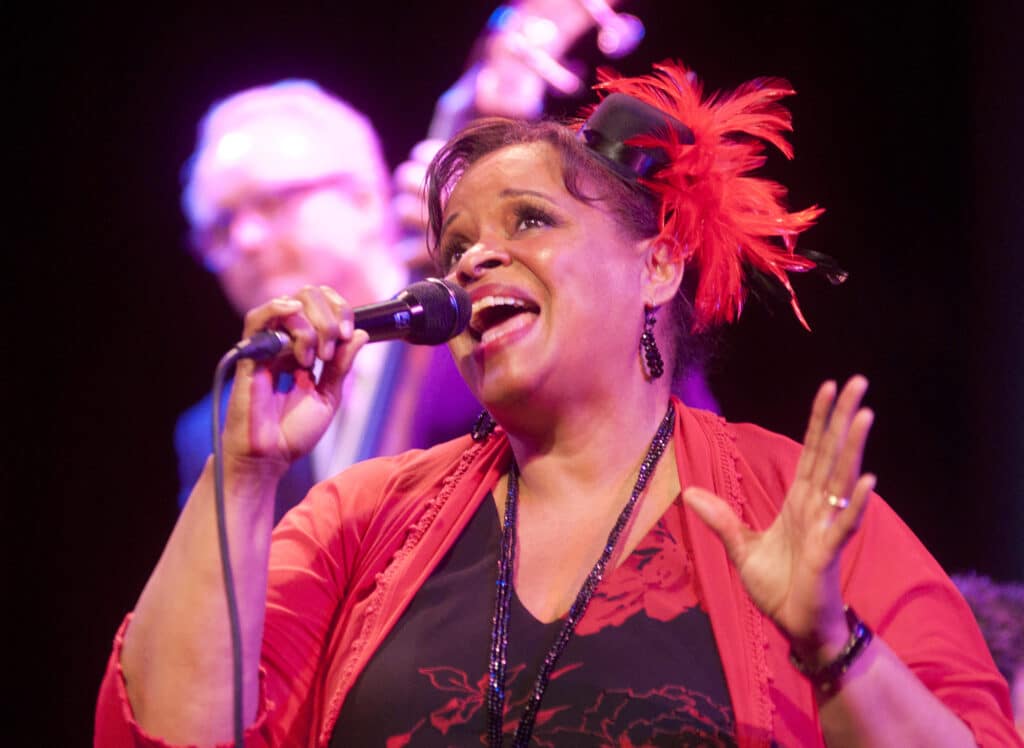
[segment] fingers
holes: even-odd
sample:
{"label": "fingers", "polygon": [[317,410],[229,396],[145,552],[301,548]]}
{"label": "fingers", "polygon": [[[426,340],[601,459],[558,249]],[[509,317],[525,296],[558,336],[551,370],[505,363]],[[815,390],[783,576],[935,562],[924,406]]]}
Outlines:
{"label": "fingers", "polygon": [[304,304],[304,312],[312,327],[313,335],[309,342],[309,350],[323,361],[329,361],[334,358],[339,340],[350,340],[352,333],[352,310],[335,290],[325,285],[317,288],[309,287],[303,289],[300,294]]}
{"label": "fingers", "polygon": [[357,353],[369,340],[369,336],[364,330],[356,330],[348,344],[339,347],[337,355],[332,359],[326,361],[316,388],[335,406],[341,401],[343,383]]}
{"label": "fingers", "polygon": [[851,425],[868,385],[866,378],[856,375],[847,382],[836,401],[824,432],[813,451],[814,463],[811,473],[811,485],[830,491],[834,490],[844,494],[850,487],[846,481],[836,481],[832,479],[838,457],[847,443]]}
{"label": "fingers", "polygon": [[392,200],[392,209],[401,226],[410,231],[422,232],[427,224],[426,204],[424,192],[426,174],[429,163],[444,144],[444,140],[434,139],[426,139],[417,144],[410,153],[410,158],[395,169],[393,177],[395,194]]}
{"label": "fingers", "polygon": [[834,467],[827,479],[826,486],[826,492],[842,496],[849,496],[860,475],[863,454],[868,435],[875,415],[869,408],[862,408],[857,411],[852,420]]}
{"label": "fingers", "polygon": [[849,496],[849,504],[843,509],[835,509],[831,520],[831,524],[827,532],[827,542],[835,549],[840,549],[860,525],[872,492],[876,484],[876,477],[871,474],[866,474],[857,479]]}
{"label": "fingers", "polygon": [[278,297],[246,313],[243,334],[247,337],[258,331],[270,328],[285,331],[292,340],[292,355],[299,365],[308,368],[312,367],[317,357],[326,362],[333,360],[340,346],[351,341],[354,331],[354,318],[352,309],[337,292],[326,286],[307,286],[292,297]]}
{"label": "fingers", "polygon": [[247,312],[244,317],[243,328],[243,337],[247,338],[260,331],[272,327],[271,322],[301,311],[302,307],[301,301],[295,298],[281,296],[273,299]]}
{"label": "fingers", "polygon": [[742,523],[739,518],[726,502],[712,492],[696,487],[687,487],[683,493],[683,500],[715,533],[722,542],[731,561],[737,565],[741,564],[746,552],[749,531]]}
{"label": "fingers", "polygon": [[836,382],[829,380],[821,385],[813,401],[811,413],[804,439],[804,447],[798,462],[795,479],[800,480],[810,480],[815,464],[821,440],[826,428],[829,416],[836,393]]}
{"label": "fingers", "polygon": [[804,502],[811,516],[818,517],[826,529],[826,542],[836,552],[858,527],[875,482],[874,475],[861,475],[863,453],[874,418],[874,411],[860,406],[868,384],[865,378],[859,375],[851,378],[836,398],[834,383],[823,384],[813,405],[804,448],[797,471],[805,480]]}

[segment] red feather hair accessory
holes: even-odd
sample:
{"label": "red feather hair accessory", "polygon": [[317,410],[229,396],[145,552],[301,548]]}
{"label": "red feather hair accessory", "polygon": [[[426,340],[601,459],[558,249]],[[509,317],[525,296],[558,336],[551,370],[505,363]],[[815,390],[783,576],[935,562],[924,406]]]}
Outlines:
{"label": "red feather hair accessory", "polygon": [[693,133],[693,144],[686,144],[674,128],[666,127],[630,138],[626,143],[637,148],[661,149],[667,157],[667,164],[651,176],[639,181],[660,198],[662,230],[659,235],[696,266],[700,274],[694,301],[696,330],[737,320],[754,277],[784,288],[794,313],[805,328],[809,329],[786,273],[820,268],[840,283],[845,274],[828,266],[830,258],[820,256],[819,262],[794,252],[797,236],[815,223],[824,210],[816,206],[792,213],[781,204],[788,190],[777,182],[749,175],[765,163],[765,141],[792,159],[792,149],[784,134],[792,130],[790,112],[777,102],[795,92],[787,81],[777,78],[760,78],[744,84],[731,93],[703,97],[703,85],[679,62],[656,64],[654,74],[626,79],[606,70],[599,71],[598,91],[626,94],[684,123]]}

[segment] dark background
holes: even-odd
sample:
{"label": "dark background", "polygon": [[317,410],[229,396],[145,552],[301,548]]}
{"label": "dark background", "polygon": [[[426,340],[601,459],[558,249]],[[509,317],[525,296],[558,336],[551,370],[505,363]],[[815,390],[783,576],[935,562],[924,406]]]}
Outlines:
{"label": "dark background", "polygon": [[[175,415],[207,391],[214,364],[241,329],[212,278],[188,258],[178,200],[180,167],[192,149],[198,120],[211,102],[244,87],[293,76],[314,78],[367,113],[379,127],[393,167],[425,133],[435,98],[455,79],[493,4],[467,1],[397,3],[272,3],[71,8],[9,28],[16,65],[8,71],[6,117],[25,130],[8,144],[17,196],[8,200],[9,223],[25,233],[6,249],[16,268],[7,285],[8,417],[4,514],[13,549],[9,581],[27,593],[10,617],[18,634],[9,640],[27,716],[41,714],[32,745],[87,745],[93,704],[112,634],[141,589],[175,518],[176,478],[171,436]],[[771,313],[750,304],[740,325],[728,334],[712,380],[726,415],[799,437],[814,389],[822,379],[863,372],[873,381],[868,400],[878,413],[865,467],[880,474],[879,489],[950,572],[973,568],[1000,578],[1024,577],[1024,457],[1022,193],[1021,3],[895,2],[871,11],[859,4],[650,1],[623,4],[646,21],[649,35],[636,53],[616,65],[626,73],[644,72],[651,61],[678,56],[705,78],[709,89],[728,88],[757,75],[780,75],[794,83],[795,162],[772,158],[767,171],[791,186],[793,208],[819,202],[828,212],[801,245],[835,255],[852,274],[849,283],[835,289],[812,277],[795,283],[814,333],[804,332],[784,308]],[[574,55],[592,66],[596,58],[590,37],[579,42]],[[556,100],[551,109],[572,112],[580,102]]]}

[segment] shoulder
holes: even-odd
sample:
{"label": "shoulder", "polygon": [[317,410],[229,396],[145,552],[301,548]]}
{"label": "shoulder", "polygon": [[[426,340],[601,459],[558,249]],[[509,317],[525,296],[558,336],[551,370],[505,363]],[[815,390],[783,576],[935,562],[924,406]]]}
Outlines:
{"label": "shoulder", "polygon": [[789,437],[750,423],[726,423],[726,427],[732,436],[738,453],[743,462],[763,480],[773,483],[781,483],[786,486],[791,482],[802,448],[800,443]]}
{"label": "shoulder", "polygon": [[700,423],[710,442],[718,451],[718,459],[735,467],[736,473],[748,491],[756,487],[769,497],[773,497],[772,504],[780,504],[793,478],[802,447],[800,443],[787,436],[772,431],[752,423],[728,421],[716,414],[704,410],[689,409],[690,414]]}
{"label": "shoulder", "polygon": [[190,428],[194,428],[200,421],[208,422],[209,414],[212,409],[212,395],[208,393],[204,397],[190,406],[179,414],[176,423],[176,430],[186,430]]}
{"label": "shoulder", "polygon": [[725,439],[732,443],[740,455],[753,461],[772,461],[795,462],[799,455],[801,444],[789,437],[752,423],[728,421],[722,416],[710,411],[687,406],[677,401],[677,409],[693,418],[710,438],[720,442]]}
{"label": "shoulder", "polygon": [[753,423],[725,421],[726,428],[733,434],[738,446],[742,451],[757,454],[799,453],[802,445],[790,437],[770,430]]}

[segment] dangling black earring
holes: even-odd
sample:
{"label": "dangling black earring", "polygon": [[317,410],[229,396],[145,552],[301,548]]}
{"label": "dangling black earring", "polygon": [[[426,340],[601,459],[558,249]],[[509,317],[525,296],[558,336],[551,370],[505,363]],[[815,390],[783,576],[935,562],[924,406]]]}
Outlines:
{"label": "dangling black earring", "polygon": [[645,358],[649,377],[652,381],[661,377],[664,372],[664,363],[653,332],[656,319],[656,309],[645,307],[645,316],[644,329],[640,339],[640,346]]}
{"label": "dangling black earring", "polygon": [[474,442],[484,442],[497,426],[496,422],[487,410],[482,410],[476,420],[471,433]]}

